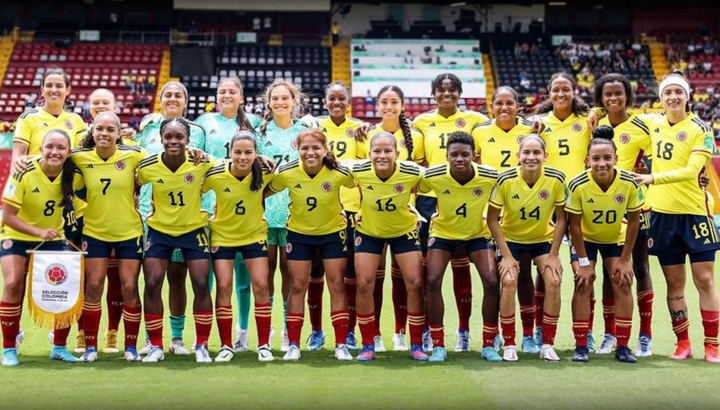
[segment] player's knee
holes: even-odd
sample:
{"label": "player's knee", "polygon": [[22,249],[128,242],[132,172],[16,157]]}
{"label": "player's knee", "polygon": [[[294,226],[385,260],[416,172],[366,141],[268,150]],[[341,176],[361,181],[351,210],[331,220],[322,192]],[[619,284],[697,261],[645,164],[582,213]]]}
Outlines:
{"label": "player's knee", "polygon": [[[264,295],[269,293],[269,286],[267,281],[261,281],[263,282],[258,282],[253,284],[252,289],[253,293],[254,293],[258,295]],[[245,293],[245,289],[249,292],[251,290],[249,286],[247,288],[241,289],[241,293]]]}
{"label": "player's knee", "polygon": [[503,276],[501,281],[502,285],[502,292],[505,293],[512,292],[516,292],[518,284],[517,279],[517,277],[507,274]]}
{"label": "player's knee", "polygon": [[439,274],[433,274],[429,273],[428,275],[427,282],[427,286],[428,292],[441,292],[442,288],[442,276]]}
{"label": "player's knee", "polygon": [[3,298],[9,301],[22,299],[24,287],[24,275],[7,275],[4,282]]}
{"label": "player's knee", "polygon": [[694,279],[695,284],[697,288],[700,292],[707,292],[715,290],[715,285],[714,278],[712,274],[706,274],[698,276]]}
{"label": "player's knee", "polygon": [[418,293],[418,294],[422,292],[422,278],[419,276],[415,277],[411,277],[405,278],[405,283],[407,290],[408,293]]}

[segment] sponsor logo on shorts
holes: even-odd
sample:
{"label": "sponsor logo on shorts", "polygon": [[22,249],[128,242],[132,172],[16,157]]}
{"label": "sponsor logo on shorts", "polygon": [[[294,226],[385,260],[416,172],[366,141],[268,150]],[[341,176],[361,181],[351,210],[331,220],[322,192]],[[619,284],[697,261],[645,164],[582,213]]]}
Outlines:
{"label": "sponsor logo on shorts", "polygon": [[466,126],[466,121],[464,119],[460,118],[455,121],[455,125],[459,128],[462,128]]}
{"label": "sponsor logo on shorts", "polygon": [[430,237],[427,244],[428,246],[432,246],[435,242],[435,238],[434,237]]}
{"label": "sponsor logo on shorts", "polygon": [[360,236],[356,236],[354,243],[355,243],[355,246],[360,246],[362,243],[362,238]]}
{"label": "sponsor logo on shorts", "polygon": [[572,130],[576,132],[578,132],[582,131],[582,126],[581,124],[576,122],[572,126]]}
{"label": "sponsor logo on shorts", "polygon": [[648,248],[652,248],[654,244],[654,242],[653,238],[648,238],[647,245],[648,243]]}
{"label": "sponsor logo on shorts", "polygon": [[2,248],[5,250],[7,250],[11,248],[13,244],[12,240],[11,240],[7,239],[9,240],[4,240],[2,243]]}
{"label": "sponsor logo on shorts", "polygon": [[677,134],[676,139],[681,142],[687,140],[688,136],[686,132],[682,131]]}
{"label": "sponsor logo on shorts", "polygon": [[195,179],[194,174],[190,173],[192,174],[187,174],[184,178],[185,182],[189,184],[191,184]]}
{"label": "sponsor logo on shorts", "polygon": [[288,253],[288,254],[292,252],[292,247],[291,243],[287,243],[286,248],[286,253]]}
{"label": "sponsor logo on shorts", "polygon": [[393,191],[398,194],[404,192],[405,188],[403,184],[397,184],[393,187]]}
{"label": "sponsor logo on shorts", "polygon": [[538,198],[541,200],[546,200],[548,199],[550,195],[548,190],[544,189],[538,193]]}
{"label": "sponsor logo on shorts", "polygon": [[116,169],[121,171],[125,169],[126,168],[126,164],[124,160],[122,160],[115,163],[115,167]]}
{"label": "sponsor logo on shorts", "polygon": [[472,192],[472,195],[476,197],[478,197],[482,196],[484,192],[483,189],[479,188],[475,188]]}
{"label": "sponsor logo on shorts", "polygon": [[624,203],[625,201],[625,196],[621,194],[617,194],[614,199],[615,203],[620,204]]}
{"label": "sponsor logo on shorts", "polygon": [[326,181],[321,184],[321,189],[325,192],[330,192],[332,189],[332,185],[330,182]]}
{"label": "sponsor logo on shorts", "polygon": [[626,144],[630,142],[631,138],[629,134],[625,133],[619,137],[619,141],[623,144]]}

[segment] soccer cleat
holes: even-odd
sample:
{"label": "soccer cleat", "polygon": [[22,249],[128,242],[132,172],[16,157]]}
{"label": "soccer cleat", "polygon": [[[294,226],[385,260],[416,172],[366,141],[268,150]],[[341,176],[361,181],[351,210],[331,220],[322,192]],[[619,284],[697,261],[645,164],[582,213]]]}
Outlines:
{"label": "soccer cleat", "polygon": [[104,353],[117,353],[119,352],[117,340],[117,330],[108,330],[105,334],[105,346],[103,350]]}
{"label": "soccer cleat", "polygon": [[287,330],[287,328],[283,328],[281,335],[281,351],[284,352],[288,352],[289,350],[290,344],[288,335]]}
{"label": "soccer cleat", "polygon": [[335,357],[340,361],[351,361],[354,359],[353,358],[350,353],[349,354],[348,347],[344,344],[338,344],[335,348]]}
{"label": "soccer cleat", "polygon": [[433,344],[431,334],[429,328],[427,328],[423,331],[422,338],[422,344],[424,352],[428,353],[432,351],[433,349]]}
{"label": "soccer cleat", "polygon": [[232,349],[236,352],[243,352],[249,350],[249,335],[247,329],[242,329],[236,326],[236,338]]}
{"label": "soccer cleat", "polygon": [[[226,345],[223,345],[217,356],[214,360],[216,362],[228,362],[232,360],[234,356],[233,349]],[[197,349],[196,351],[196,356],[197,354]]]}
{"label": "soccer cleat", "polygon": [[496,334],[494,339],[493,346],[496,352],[500,352],[499,351],[502,347],[504,345],[504,341],[500,334]]}
{"label": "soccer cleat", "polygon": [[580,362],[584,363],[589,361],[589,350],[587,346],[576,346],[575,349],[574,353],[571,359],[574,362]]}
{"label": "soccer cleat", "polygon": [[522,343],[522,352],[524,353],[537,354],[539,353],[539,349],[535,343],[535,341],[532,336],[523,336]]}
{"label": "soccer cleat", "polygon": [[552,362],[556,362],[560,361],[560,357],[555,353],[554,346],[549,344],[544,344],[541,346],[540,353],[540,358],[541,358],[546,361]]}
{"label": "soccer cleat", "polygon": [[638,361],[627,346],[619,346],[615,354],[615,358],[620,362],[627,363],[635,363]]}
{"label": "soccer cleat", "polygon": [[316,351],[320,349],[324,346],[325,342],[325,336],[323,330],[313,330],[309,336],[307,341],[308,345],[308,351]]}
{"label": "soccer cleat", "polygon": [[470,332],[466,329],[459,329],[456,333],[456,338],[457,340],[455,348],[455,352],[470,352]]}
{"label": "soccer cleat", "polygon": [[51,345],[54,345],[54,330],[50,330],[48,334],[48,339]]}
{"label": "soccer cleat", "polygon": [[146,339],[144,343],[142,348],[138,351],[138,354],[143,355],[145,355],[149,354],[153,346],[152,345],[149,339]]}
{"label": "soccer cleat", "polygon": [[16,348],[19,355],[19,350],[20,346],[25,338],[24,330],[20,329],[17,334],[16,337]]}
{"label": "soccer cleat", "polygon": [[[195,352],[196,359],[196,363],[210,363],[212,362],[212,358],[211,358],[207,348],[207,343],[204,343],[196,347]],[[224,349],[227,346],[223,346]]]}
{"label": "soccer cleat", "polygon": [[718,347],[719,346],[715,345],[706,344],[705,346],[705,350],[704,359],[706,362],[713,363],[720,363],[720,357],[718,353]]}
{"label": "soccer cleat", "polygon": [[[506,346],[503,350],[503,355],[502,360],[505,361],[511,362],[515,362],[519,361],[517,353],[516,346]],[[533,343],[533,348],[534,346],[534,341]]]}
{"label": "soccer cleat", "polygon": [[603,340],[599,348],[594,352],[597,354],[608,354],[612,353],[615,348],[617,344],[617,338],[611,334],[604,334]]}
{"label": "soccer cleat", "polygon": [[79,362],[78,358],[72,355],[66,346],[60,346],[54,345],[51,351],[50,356],[50,360],[54,360],[74,363]]}
{"label": "soccer cleat", "polygon": [[641,333],[638,339],[637,347],[635,353],[636,357],[648,357],[652,356],[652,339],[645,333]]}
{"label": "soccer cleat", "polygon": [[408,350],[407,346],[406,337],[403,329],[400,332],[393,335],[393,347],[394,351],[406,351]]}
{"label": "soccer cleat", "polygon": [[287,361],[297,361],[301,358],[301,354],[299,346],[295,344],[290,344],[285,355],[283,356],[282,360]]}
{"label": "soccer cleat", "polygon": [[433,362],[443,362],[447,360],[447,352],[445,348],[446,347],[437,346],[433,348],[432,353],[429,358],[428,361]]}
{"label": "soccer cleat", "polygon": [[414,360],[417,361],[428,361],[429,357],[428,356],[424,351],[422,345],[412,345],[411,344],[409,357]]}
{"label": "soccer cleat", "polygon": [[534,334],[534,338],[535,344],[538,349],[540,349],[542,345],[542,327],[538,325],[535,329]]}
{"label": "soccer cleat", "polygon": [[271,325],[270,329],[268,341],[268,345],[271,350],[272,350],[272,344],[275,334],[274,329]]}
{"label": "soccer cleat", "polygon": [[[374,360],[375,356],[375,345],[371,344],[366,344],[368,345],[363,345],[362,349],[358,356],[356,358],[357,361],[370,361]],[[375,336],[375,338],[380,337],[382,336]]]}
{"label": "soccer cleat", "polygon": [[185,346],[183,340],[181,339],[176,339],[171,342],[171,344],[169,348],[169,352],[174,354],[177,355],[190,355],[190,353]]}
{"label": "soccer cleat", "polygon": [[587,339],[587,347],[590,353],[595,351],[595,342],[592,330],[588,330]]}
{"label": "soccer cleat", "polygon": [[378,335],[377,335],[373,337],[374,345],[374,352],[378,352],[378,353],[382,352],[386,352],[386,349],[384,345],[384,341],[382,336]]}
{"label": "soccer cleat", "polygon": [[488,347],[483,347],[481,353],[481,358],[490,362],[502,362],[503,360],[501,356],[498,353],[493,346],[486,346]]}
{"label": "soccer cleat", "polygon": [[20,363],[18,359],[18,355],[17,348],[4,348],[2,356],[2,366],[18,366]]}
{"label": "soccer cleat", "polygon": [[76,338],[76,346],[74,350],[75,353],[84,353],[86,348],[85,337],[84,332],[83,330],[79,330],[77,335]]}
{"label": "soccer cleat", "polygon": [[669,357],[672,360],[684,360],[692,357],[692,348],[690,340],[682,340],[677,342],[676,347],[674,354]]}
{"label": "soccer cleat", "polygon": [[257,348],[258,360],[262,362],[265,362],[274,361],[274,357],[270,348],[268,344],[263,344],[265,345],[260,346]]}
{"label": "soccer cleat", "polygon": [[353,331],[349,331],[346,340],[346,344],[348,348],[350,351],[354,351],[358,349],[357,343],[357,339],[355,334]]}
{"label": "soccer cleat", "polygon": [[164,356],[163,349],[158,346],[151,346],[149,353],[142,360],[143,363],[154,363],[159,362],[164,360]]}
{"label": "soccer cleat", "polygon": [[98,357],[98,353],[96,348],[94,347],[87,347],[84,353],[79,359],[80,362],[85,363],[90,363],[96,361]]}
{"label": "soccer cleat", "polygon": [[129,362],[137,362],[141,361],[142,358],[138,353],[135,347],[133,346],[129,346],[125,348],[124,355],[124,359]]}

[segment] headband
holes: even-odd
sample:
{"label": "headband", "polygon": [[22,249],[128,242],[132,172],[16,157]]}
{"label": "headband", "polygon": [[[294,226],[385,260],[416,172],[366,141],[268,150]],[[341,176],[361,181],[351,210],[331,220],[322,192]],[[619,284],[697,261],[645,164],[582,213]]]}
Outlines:
{"label": "headband", "polygon": [[670,85],[676,85],[681,87],[685,92],[688,99],[690,95],[690,87],[688,82],[683,78],[675,75],[665,78],[660,84],[659,89],[661,95],[666,87]]}

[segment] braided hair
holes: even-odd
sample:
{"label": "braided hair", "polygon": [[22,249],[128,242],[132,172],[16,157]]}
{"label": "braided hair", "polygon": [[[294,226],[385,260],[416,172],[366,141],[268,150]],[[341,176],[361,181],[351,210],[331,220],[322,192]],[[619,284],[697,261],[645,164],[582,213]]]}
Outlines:
{"label": "braided hair", "polygon": [[395,92],[401,100],[402,106],[398,117],[403,136],[403,140],[408,153],[408,161],[413,161],[413,153],[414,147],[410,125],[409,121],[404,114],[404,93],[400,88],[394,85],[387,85],[380,89],[377,96],[378,101],[385,92]]}

